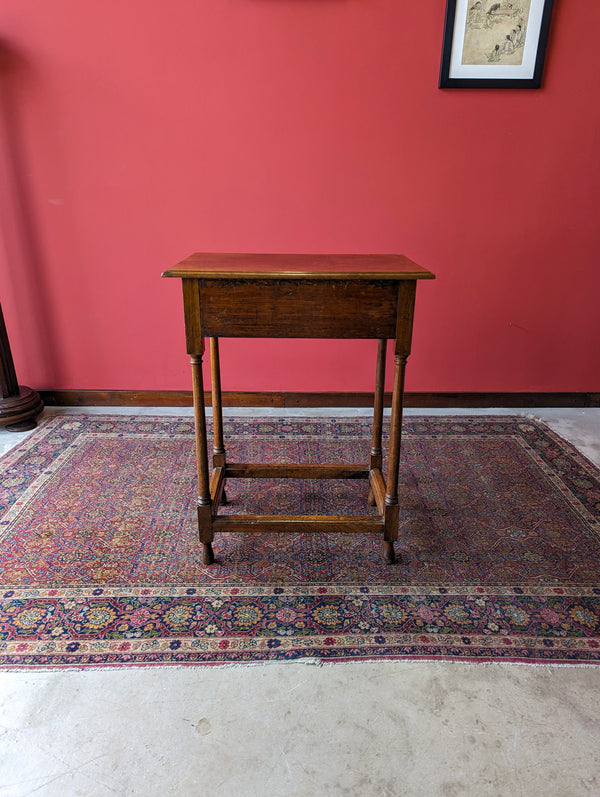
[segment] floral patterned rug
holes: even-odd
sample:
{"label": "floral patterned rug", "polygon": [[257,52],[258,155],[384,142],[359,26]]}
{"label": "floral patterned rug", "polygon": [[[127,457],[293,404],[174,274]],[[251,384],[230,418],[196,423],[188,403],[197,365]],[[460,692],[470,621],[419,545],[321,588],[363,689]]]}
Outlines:
{"label": "floral patterned rug", "polygon": [[[215,565],[201,565],[195,518],[196,491],[193,422],[191,418],[75,415],[50,418],[0,461],[0,668],[208,664],[313,658],[328,660],[385,659],[452,659],[600,663],[600,472],[582,455],[543,424],[520,417],[411,417],[405,418],[400,482],[401,516],[397,551],[403,560],[391,566],[382,562],[379,535],[310,535],[224,534],[215,538]],[[369,419],[225,418],[228,458],[233,461],[367,462],[371,444]],[[336,514],[341,503],[349,514],[367,513],[365,481],[238,480],[228,481],[229,512]]]}

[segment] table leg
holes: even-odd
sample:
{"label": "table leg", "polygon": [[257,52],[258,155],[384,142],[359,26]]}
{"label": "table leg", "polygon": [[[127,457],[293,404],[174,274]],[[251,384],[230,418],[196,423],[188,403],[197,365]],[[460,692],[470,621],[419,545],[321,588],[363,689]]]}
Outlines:
{"label": "table leg", "polygon": [[203,546],[202,557],[203,564],[208,565],[214,563],[214,556],[212,546],[213,535],[212,524],[212,504],[210,495],[209,480],[207,434],[204,401],[204,393],[202,367],[202,355],[193,354],[190,359],[192,368],[193,392],[195,427],[196,453],[198,482],[198,497],[197,508],[199,539]]}
{"label": "table leg", "polygon": [[393,543],[398,537],[399,507],[398,496],[398,484],[402,422],[404,383],[405,370],[407,355],[395,355],[394,385],[392,399],[392,409],[387,480],[384,513],[384,560],[388,563],[395,562],[395,556]]}
{"label": "table leg", "polygon": [[[218,338],[210,338],[211,379],[212,397],[213,427],[213,467],[225,467],[226,463],[226,456],[224,444],[223,425],[220,367],[219,345]],[[221,503],[227,503],[225,492],[223,489],[221,496]]]}
{"label": "table leg", "polygon": [[[387,341],[385,338],[378,341],[378,348],[374,402],[373,424],[372,437],[372,446],[370,454],[370,462],[369,466],[371,470],[377,469],[381,470],[382,466],[382,437],[384,394],[385,373]],[[368,505],[375,506],[375,499],[372,489],[369,489]]]}

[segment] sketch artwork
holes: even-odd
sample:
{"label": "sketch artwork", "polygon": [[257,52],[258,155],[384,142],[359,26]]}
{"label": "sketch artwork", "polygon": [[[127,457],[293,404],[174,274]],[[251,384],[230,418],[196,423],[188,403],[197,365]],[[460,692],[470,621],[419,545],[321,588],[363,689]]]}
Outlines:
{"label": "sketch artwork", "polygon": [[523,61],[523,53],[530,10],[531,0],[514,0],[514,2],[500,2],[496,0],[470,0],[466,21],[464,43],[461,62],[468,65],[521,65]]}

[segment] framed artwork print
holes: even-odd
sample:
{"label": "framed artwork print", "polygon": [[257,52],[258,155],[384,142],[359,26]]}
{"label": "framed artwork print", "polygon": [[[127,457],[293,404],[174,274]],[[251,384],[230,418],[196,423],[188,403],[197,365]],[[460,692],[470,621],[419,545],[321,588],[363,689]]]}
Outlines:
{"label": "framed artwork print", "polygon": [[503,0],[447,0],[447,4],[439,88],[540,88],[552,9],[553,0],[514,0],[510,3]]}

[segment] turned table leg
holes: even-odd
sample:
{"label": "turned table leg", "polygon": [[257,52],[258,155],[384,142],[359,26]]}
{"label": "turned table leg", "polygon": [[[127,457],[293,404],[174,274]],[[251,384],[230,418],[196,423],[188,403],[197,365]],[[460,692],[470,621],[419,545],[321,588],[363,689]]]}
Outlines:
{"label": "turned table leg", "polygon": [[[222,402],[220,367],[219,344],[218,338],[210,338],[211,383],[212,393],[213,429],[213,467],[225,467],[226,463],[226,456],[224,444]],[[227,500],[224,488],[221,494],[221,503],[226,504]]]}
{"label": "turned table leg", "polygon": [[212,506],[209,483],[207,433],[206,424],[202,367],[202,354],[191,356],[195,428],[196,453],[198,482],[198,497],[197,508],[199,539],[202,544],[202,563],[208,565],[214,563],[214,555],[212,547],[213,536],[212,523]]}
{"label": "turned table leg", "polygon": [[[382,439],[383,417],[385,375],[387,340],[381,338],[378,342],[378,347],[375,390],[374,399],[373,427],[372,432],[372,446],[370,454],[370,461],[369,466],[371,470],[377,469],[381,470],[382,466]],[[372,489],[369,489],[368,504],[374,506],[376,502]]]}
{"label": "turned table leg", "polygon": [[416,287],[416,281],[403,283],[399,291],[398,304],[398,323],[395,345],[394,374],[387,482],[384,503],[384,560],[390,564],[395,561],[394,544],[398,537],[399,511],[398,487],[402,426],[405,368],[411,348],[412,326]]}
{"label": "turned table leg", "polygon": [[402,424],[404,378],[405,372],[406,356],[395,356],[395,367],[390,436],[388,469],[384,513],[384,560],[388,563],[395,562],[395,556],[393,543],[398,537],[399,508],[398,495],[398,483]]}
{"label": "turned table leg", "polygon": [[182,279],[187,352],[190,356],[192,376],[197,474],[198,482],[197,515],[199,540],[202,545],[202,563],[208,565],[214,562],[212,543],[214,535],[212,525],[212,504],[210,492],[207,435],[204,396],[204,389],[202,365],[205,347],[200,322],[200,297],[197,282],[193,279]]}

